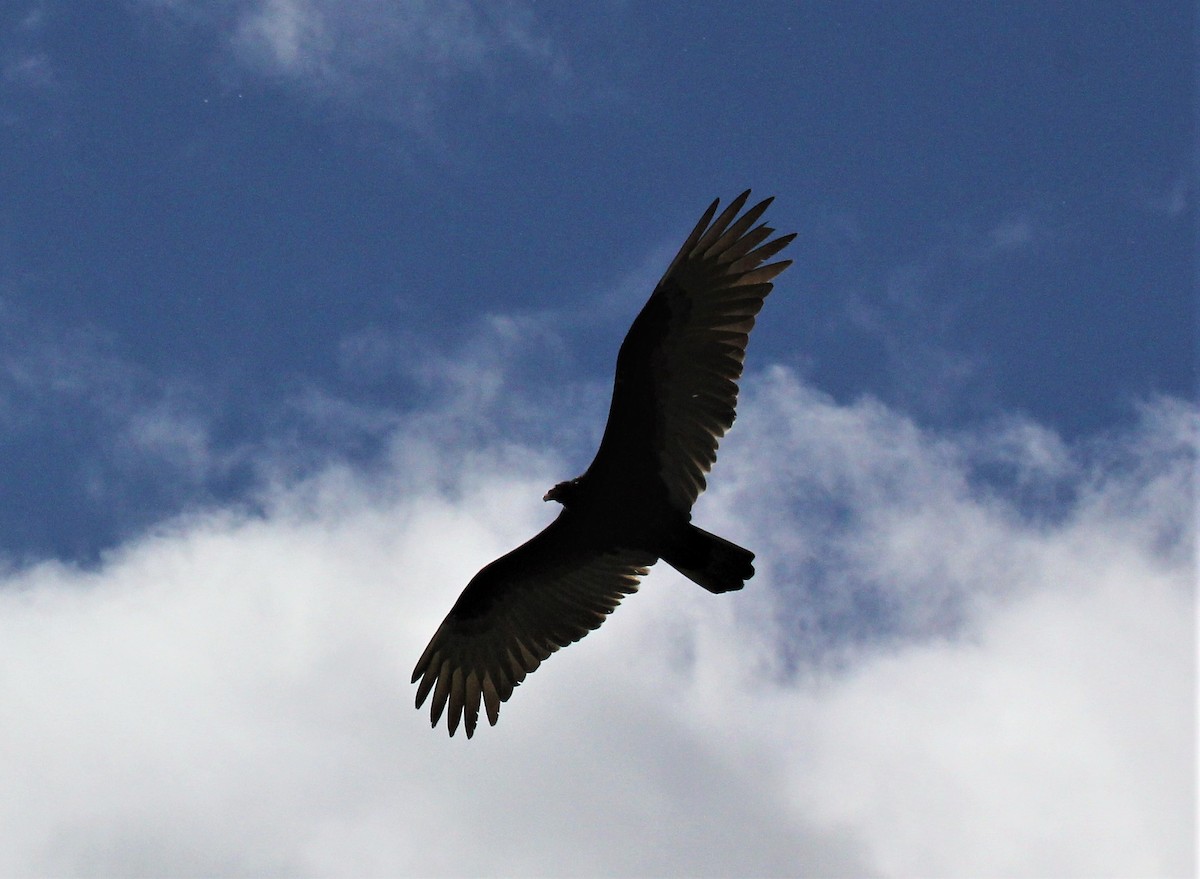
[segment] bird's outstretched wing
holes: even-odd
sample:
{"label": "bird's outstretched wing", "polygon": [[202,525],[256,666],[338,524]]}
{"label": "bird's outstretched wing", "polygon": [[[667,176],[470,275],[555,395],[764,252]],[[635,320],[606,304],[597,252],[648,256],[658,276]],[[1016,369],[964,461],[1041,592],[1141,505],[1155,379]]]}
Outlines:
{"label": "bird's outstretched wing", "polygon": [[415,702],[419,709],[432,691],[431,722],[435,727],[448,705],[447,725],[452,736],[462,721],[470,738],[476,728],[481,700],[492,725],[497,722],[500,703],[509,699],[515,687],[551,653],[574,642],[599,626],[625,595],[632,593],[656,557],[628,550],[606,550],[594,546],[586,529],[575,522],[566,510],[555,521],[528,542],[483,568],[470,582],[433,637],[415,667],[412,682],[420,681]]}
{"label": "bird's outstretched wing", "polygon": [[792,261],[764,264],[795,238],[794,233],[768,241],[775,229],[756,224],[773,199],[765,199],[738,217],[749,196],[749,190],[737,198],[713,221],[719,202],[714,201],[691,232],[628,333],[620,349],[609,418],[599,450],[588,472],[600,482],[637,476],[658,476],[672,506],[687,512],[706,485],[705,477],[715,461],[718,442],[733,423],[748,335],[775,279]]}

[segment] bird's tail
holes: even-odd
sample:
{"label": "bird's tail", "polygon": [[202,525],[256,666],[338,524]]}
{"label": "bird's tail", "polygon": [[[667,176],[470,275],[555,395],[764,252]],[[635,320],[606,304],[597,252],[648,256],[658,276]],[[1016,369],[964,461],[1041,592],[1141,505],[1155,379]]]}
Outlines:
{"label": "bird's tail", "polygon": [[673,547],[662,558],[681,573],[710,592],[722,593],[741,589],[754,573],[753,565],[754,553],[720,537],[689,524],[686,538],[678,547]]}

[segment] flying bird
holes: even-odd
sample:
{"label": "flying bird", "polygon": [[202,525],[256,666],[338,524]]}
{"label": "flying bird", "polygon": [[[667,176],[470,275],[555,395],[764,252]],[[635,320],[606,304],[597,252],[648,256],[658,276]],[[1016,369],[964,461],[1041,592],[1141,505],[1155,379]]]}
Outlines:
{"label": "flying bird", "polygon": [[769,240],[776,230],[758,222],[773,199],[762,201],[739,216],[750,194],[747,190],[715,217],[720,200],[712,202],[675,256],[620,346],[608,421],[596,456],[584,474],[553,486],[543,498],[563,505],[559,516],[533,539],[484,567],[466,586],[416,664],[411,682],[419,682],[415,703],[419,709],[432,692],[431,721],[435,728],[444,712],[451,737],[462,721],[469,739],[476,729],[481,701],[492,726],[515,688],[551,654],[598,627],[659,558],[713,594],[741,589],[754,572],[752,552],[691,524],[691,507],[705,487],[720,439],[732,425],[749,333],[775,279],[792,261],[767,262],[795,237],[794,233]]}

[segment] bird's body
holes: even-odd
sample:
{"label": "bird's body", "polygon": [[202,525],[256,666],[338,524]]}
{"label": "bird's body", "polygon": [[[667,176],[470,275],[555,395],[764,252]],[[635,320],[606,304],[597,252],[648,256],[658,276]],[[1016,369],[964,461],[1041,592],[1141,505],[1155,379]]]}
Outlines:
{"label": "bird's body", "polygon": [[767,241],[774,230],[755,223],[770,203],[770,198],[734,220],[749,196],[744,192],[713,222],[717,201],[704,213],[627,334],[619,353],[609,418],[598,452],[585,474],[554,486],[544,497],[564,505],[558,518],[528,542],[484,567],[467,585],[413,670],[419,708],[432,691],[431,718],[435,726],[447,706],[450,735],[463,720],[469,738],[474,732],[481,700],[493,725],[513,689],[551,653],[596,629],[625,595],[637,590],[639,578],[660,558],[712,593],[740,589],[753,574],[753,553],[691,524],[691,509],[716,458],[717,441],[732,424],[748,334],[776,276],[791,262],[763,263],[790,242],[794,234]]}

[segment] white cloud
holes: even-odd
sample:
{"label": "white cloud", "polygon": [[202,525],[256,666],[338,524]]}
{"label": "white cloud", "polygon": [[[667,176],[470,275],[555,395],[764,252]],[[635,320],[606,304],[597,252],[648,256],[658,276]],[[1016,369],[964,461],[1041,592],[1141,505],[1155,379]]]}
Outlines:
{"label": "white cloud", "polygon": [[237,25],[234,40],[241,50],[262,65],[275,68],[284,75],[298,75],[310,71],[319,72],[327,65],[330,47],[324,18],[311,2],[300,0],[267,0],[245,11]]}
{"label": "white cloud", "polygon": [[199,483],[228,467],[228,462],[221,462],[213,448],[207,424],[196,414],[173,408],[169,400],[160,400],[155,405],[133,410],[122,432],[120,451],[143,465],[148,458],[195,483]]}
{"label": "white cloud", "polygon": [[[1166,400],[1147,406],[1136,429],[1078,450],[1038,426],[1012,421],[996,436],[933,436],[870,400],[842,408],[780,370],[756,377],[696,520],[759,551],[759,576],[739,595],[711,597],[662,567],[601,631],[549,660],[505,706],[499,726],[452,740],[411,708],[410,666],[458,591],[478,566],[528,536],[555,512],[536,498],[567,472],[555,456],[486,436],[458,444],[422,417],[397,432],[387,478],[335,465],[300,483],[276,485],[257,517],[220,511],[180,519],[111,553],[96,571],[47,563],[9,573],[0,587],[0,750],[14,757],[0,767],[0,870],[3,874],[338,875],[1181,875],[1193,870],[1194,585],[1191,481],[1198,417],[1192,406]],[[1030,516],[1003,491],[986,491],[972,474],[978,460],[1028,461],[1013,484],[1069,480],[1071,496],[1052,518]]]}
{"label": "white cloud", "polygon": [[542,83],[564,79],[567,67],[563,51],[545,32],[530,6],[515,0],[483,3],[461,0],[390,2],[386,0],[236,0],[216,5],[189,0],[142,0],[143,7],[213,35],[237,79],[248,74],[282,84],[308,97],[400,119],[416,126],[427,125],[431,111],[445,98],[447,87],[471,79],[480,84],[520,70],[535,71]]}

